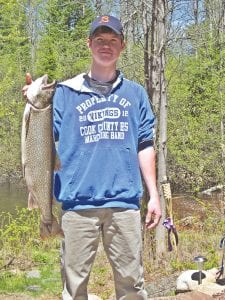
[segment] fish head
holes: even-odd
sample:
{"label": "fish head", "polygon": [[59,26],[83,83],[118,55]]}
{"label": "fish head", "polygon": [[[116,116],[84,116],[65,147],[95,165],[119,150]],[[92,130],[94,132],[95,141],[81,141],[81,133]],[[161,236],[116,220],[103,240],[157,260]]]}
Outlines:
{"label": "fish head", "polygon": [[28,102],[36,108],[38,109],[42,109],[46,107],[52,103],[52,98],[55,91],[56,81],[52,81],[54,82],[48,84],[48,75],[46,74],[38,78],[29,85],[27,92],[27,98]]}

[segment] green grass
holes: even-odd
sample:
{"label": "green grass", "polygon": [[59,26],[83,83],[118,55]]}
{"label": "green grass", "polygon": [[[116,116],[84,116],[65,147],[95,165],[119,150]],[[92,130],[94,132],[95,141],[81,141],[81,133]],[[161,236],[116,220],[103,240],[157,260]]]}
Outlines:
{"label": "green grass", "polygon": [[[35,296],[43,294],[58,295],[61,293],[62,286],[60,273],[59,260],[60,241],[56,239],[51,239],[47,241],[43,241],[39,239],[39,214],[37,210],[29,211],[26,209],[22,209],[17,211],[16,217],[13,217],[9,214],[2,213],[0,216],[1,223],[0,234],[0,267],[1,271],[0,276],[0,293],[26,293]],[[39,270],[41,275],[40,278],[28,278],[26,273],[32,270]],[[38,286],[38,290],[31,291],[28,287]]]}
{"label": "green grass", "polygon": [[[59,268],[59,266],[57,270],[56,266],[48,265],[37,265],[40,272],[40,278],[27,278],[26,272],[22,272],[8,271],[1,272],[0,281],[0,293],[26,293],[35,296],[42,295],[40,294],[59,295],[61,292],[62,287]],[[36,291],[31,289],[36,286],[39,289]]]}

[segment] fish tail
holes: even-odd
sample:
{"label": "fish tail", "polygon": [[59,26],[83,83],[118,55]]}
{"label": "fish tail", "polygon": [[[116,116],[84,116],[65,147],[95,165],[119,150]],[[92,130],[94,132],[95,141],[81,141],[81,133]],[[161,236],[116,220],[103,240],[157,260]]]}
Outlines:
{"label": "fish tail", "polygon": [[46,239],[52,237],[57,237],[55,236],[63,237],[64,235],[60,225],[59,224],[54,216],[52,216],[52,218],[51,222],[45,222],[42,220],[41,219],[40,228],[40,235],[41,239]]}

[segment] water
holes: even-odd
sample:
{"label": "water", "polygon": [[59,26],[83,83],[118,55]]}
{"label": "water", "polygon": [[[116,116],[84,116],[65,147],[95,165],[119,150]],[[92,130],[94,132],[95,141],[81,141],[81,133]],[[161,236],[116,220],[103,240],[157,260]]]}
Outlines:
{"label": "water", "polygon": [[[221,194],[215,194],[212,196],[205,196],[198,202],[192,197],[183,194],[181,195],[173,195],[173,210],[177,217],[177,219],[181,219],[186,217],[195,215],[200,216],[203,210],[203,206],[208,205],[213,205],[215,209],[221,210],[225,209],[224,199]],[[9,212],[14,214],[17,208],[27,208],[27,203],[28,193],[26,187],[22,187],[18,185],[14,184],[2,184],[0,187],[0,212]],[[221,207],[221,203],[223,204],[223,208]]]}
{"label": "water", "polygon": [[[6,183],[8,184],[0,184],[0,214],[3,212],[9,213],[13,215],[16,215],[17,211],[17,209],[27,208],[28,196],[28,191],[26,187],[11,183],[12,184]],[[59,211],[60,210],[61,204],[55,201],[54,204],[54,209]]]}
{"label": "water", "polygon": [[5,183],[7,184],[4,184],[0,185],[0,213],[3,212],[8,212],[13,214],[16,212],[16,208],[23,208],[27,207],[27,203],[28,193],[26,188],[13,184]]}

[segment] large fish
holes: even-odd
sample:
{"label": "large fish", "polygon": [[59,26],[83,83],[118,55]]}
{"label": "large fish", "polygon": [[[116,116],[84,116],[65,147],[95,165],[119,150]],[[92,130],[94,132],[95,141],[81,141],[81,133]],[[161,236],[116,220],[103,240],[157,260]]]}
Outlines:
{"label": "large fish", "polygon": [[48,84],[48,76],[45,75],[32,82],[29,86],[26,93],[27,102],[24,110],[22,128],[21,141],[22,163],[23,173],[29,193],[28,198],[28,209],[39,208],[41,213],[40,235],[42,239],[57,235],[63,235],[60,227],[52,213],[53,195],[53,174],[55,162],[55,150],[53,137],[52,118],[52,100],[56,84],[55,82]]}

